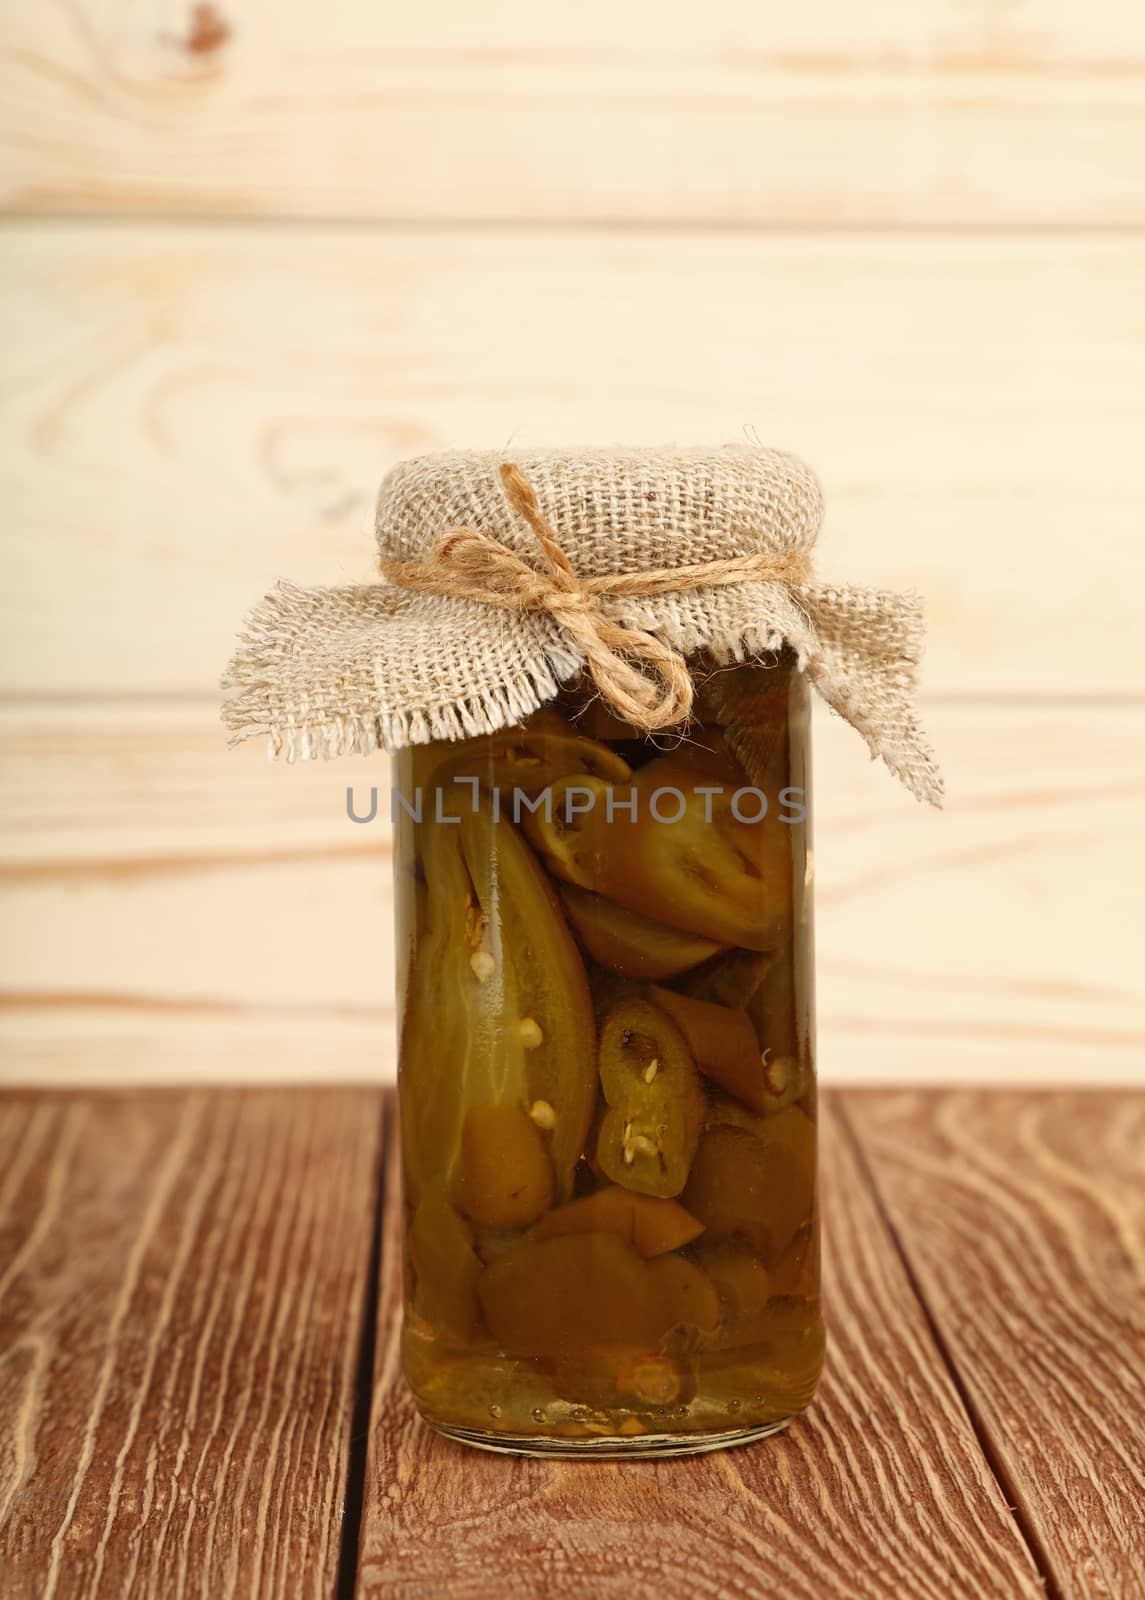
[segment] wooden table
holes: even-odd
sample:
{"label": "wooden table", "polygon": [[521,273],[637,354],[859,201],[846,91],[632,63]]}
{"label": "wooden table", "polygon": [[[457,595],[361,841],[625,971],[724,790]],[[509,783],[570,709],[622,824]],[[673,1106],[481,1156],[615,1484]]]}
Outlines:
{"label": "wooden table", "polygon": [[784,1436],[751,1448],[673,1463],[563,1464],[487,1456],[445,1443],[418,1422],[400,1381],[397,1334],[399,1284],[391,1107],[384,1090],[352,1089],[9,1095],[0,1106],[0,1591],[6,1596],[383,1596],[388,1600],[489,1600],[539,1596],[626,1600],[734,1597],[1048,1597],[1123,1600],[1145,1594],[1145,1307],[1143,1299],[1145,1096],[1094,1093],[836,1092],[823,1105],[830,1364],[816,1407]]}

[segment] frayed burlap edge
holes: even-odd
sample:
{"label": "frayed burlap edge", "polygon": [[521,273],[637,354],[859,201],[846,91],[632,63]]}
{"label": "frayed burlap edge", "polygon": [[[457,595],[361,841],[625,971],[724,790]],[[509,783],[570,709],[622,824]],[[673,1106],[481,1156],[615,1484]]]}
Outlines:
{"label": "frayed burlap edge", "polygon": [[649,672],[665,718],[670,689],[686,710],[689,685],[669,656],[705,653],[723,661],[768,658],[786,644],[821,697],[859,732],[872,752],[918,797],[939,804],[943,781],[913,709],[924,633],[917,597],[815,582],[808,563],[822,516],[822,495],[811,469],[783,451],[733,445],[711,449],[534,451],[507,462],[499,452],[453,452],[400,462],[381,485],[376,528],[383,581],[346,588],[305,589],[283,582],[254,610],[225,679],[224,718],[235,740],[265,735],[273,754],[294,760],[472,737],[521,722],[589,664],[602,693],[620,695]]}
{"label": "frayed burlap edge", "polygon": [[[282,582],[254,609],[224,680],[224,718],[234,744],[258,735],[268,739],[271,755],[291,761],[393,750],[424,742],[475,737],[517,724],[550,700],[585,667],[583,657],[546,618],[515,614],[500,619],[506,662],[499,675],[476,692],[405,710],[392,702],[409,660],[393,661],[393,640],[419,634],[431,652],[446,614],[462,638],[472,621],[469,602],[408,594],[379,585],[311,590]],[[870,750],[919,799],[940,805],[944,786],[936,761],[912,707],[924,635],[923,609],[917,597],[872,590],[808,585],[796,595],[778,584],[754,584],[738,590],[695,590],[666,609],[655,631],[687,657],[702,651],[721,663],[770,658],[786,645],[823,700],[861,735]],[[608,608],[633,626],[656,625],[646,606],[632,602]]]}

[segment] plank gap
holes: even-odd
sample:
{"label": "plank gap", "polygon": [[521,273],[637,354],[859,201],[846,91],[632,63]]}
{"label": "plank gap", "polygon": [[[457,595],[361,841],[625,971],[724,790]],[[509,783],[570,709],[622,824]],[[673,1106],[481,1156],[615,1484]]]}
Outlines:
{"label": "plank gap", "polygon": [[994,1448],[980,1412],[963,1378],[941,1326],[933,1313],[919,1276],[886,1204],[864,1145],[851,1120],[848,1092],[833,1095],[833,1104],[842,1136],[846,1141],[924,1317],[932,1338],[972,1429],[986,1465],[997,1483],[1020,1536],[1029,1551],[1045,1590],[1046,1600],[1067,1600],[1055,1577],[1049,1554],[1036,1528],[1024,1510],[1012,1476]]}
{"label": "plank gap", "polygon": [[0,214],[0,228],[98,227],[205,228],[238,231],[342,232],[383,234],[413,230],[429,234],[482,236],[511,232],[542,236],[555,233],[660,235],[682,233],[714,236],[890,238],[1017,238],[1074,240],[1085,237],[1133,240],[1145,237],[1145,223],[1073,219],[983,220],[970,219],[908,220],[890,218],[817,220],[813,218],[714,218],[700,213],[642,217],[625,214],[580,217],[572,213],[539,217],[526,214],[436,217],[410,212],[371,216],[358,213],[244,214],[191,209],[184,211],[69,209],[44,211],[6,207]]}
{"label": "plank gap", "polygon": [[364,1500],[380,1304],[380,1285],[389,1140],[393,1127],[397,1100],[393,1094],[382,1095],[370,1225],[373,1230],[369,1246],[358,1339],[352,1410],[347,1451],[343,1509],[334,1595],[336,1600],[353,1600],[357,1582],[357,1569]]}

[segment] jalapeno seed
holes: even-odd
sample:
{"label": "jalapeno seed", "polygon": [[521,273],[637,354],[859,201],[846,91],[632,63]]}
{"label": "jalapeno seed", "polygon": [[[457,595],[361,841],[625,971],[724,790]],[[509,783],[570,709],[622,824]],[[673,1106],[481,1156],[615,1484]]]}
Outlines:
{"label": "jalapeno seed", "polygon": [[557,1118],[555,1110],[549,1102],[542,1100],[537,1100],[532,1105],[529,1112],[530,1117],[537,1126],[547,1131],[551,1131],[555,1127]]}
{"label": "jalapeno seed", "polygon": [[469,959],[469,966],[480,983],[485,983],[493,976],[496,970],[496,959],[488,952],[481,949],[472,953]]}

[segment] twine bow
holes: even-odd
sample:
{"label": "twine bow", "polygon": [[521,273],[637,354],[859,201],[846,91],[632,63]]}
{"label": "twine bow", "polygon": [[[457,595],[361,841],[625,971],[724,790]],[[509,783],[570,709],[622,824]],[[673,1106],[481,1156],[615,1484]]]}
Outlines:
{"label": "twine bow", "polygon": [[646,598],[702,587],[721,587],[763,580],[796,585],[807,578],[807,562],[801,554],[761,552],[690,565],[622,574],[580,576],[574,571],[523,472],[513,463],[504,463],[499,469],[502,488],[509,506],[532,530],[544,556],[545,567],[533,566],[490,534],[471,526],[448,527],[437,538],[426,561],[384,561],[382,572],[390,582],[404,589],[468,599],[506,610],[545,612],[579,648],[600,694],[625,721],[649,731],[671,727],[688,717],[693,699],[692,678],[684,656],[651,633],[610,618],[602,603],[609,598]]}

